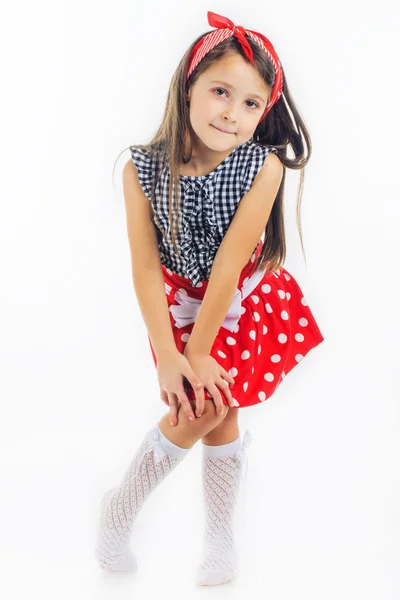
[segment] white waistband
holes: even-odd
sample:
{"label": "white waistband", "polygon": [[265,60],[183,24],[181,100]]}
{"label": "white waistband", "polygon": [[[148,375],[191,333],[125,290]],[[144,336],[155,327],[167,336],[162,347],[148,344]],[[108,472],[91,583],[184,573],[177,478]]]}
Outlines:
{"label": "white waistband", "polygon": [[[261,282],[266,272],[266,268],[262,271],[253,273],[249,278],[245,278],[242,290],[237,289],[226,317],[221,326],[233,332],[241,316],[241,306],[242,300],[246,298],[257,286]],[[169,309],[175,320],[175,324],[178,328],[182,328],[190,324],[195,322],[202,303],[202,299],[197,299],[190,296],[188,294],[177,291],[174,296],[174,300],[180,304],[176,305],[171,305]],[[165,283],[167,294],[172,290],[171,286]]]}

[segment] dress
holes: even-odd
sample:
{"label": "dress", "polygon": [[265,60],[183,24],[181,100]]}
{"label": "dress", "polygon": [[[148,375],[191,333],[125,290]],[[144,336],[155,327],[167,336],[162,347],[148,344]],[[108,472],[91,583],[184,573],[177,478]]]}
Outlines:
{"label": "dress", "polygon": [[[299,286],[293,276],[284,268],[274,271],[255,272],[256,259],[262,250],[263,243],[261,239],[240,275],[237,290],[226,318],[220,328],[209,354],[231,374],[236,381],[230,389],[235,407],[240,408],[251,406],[269,399],[287,374],[314,348],[322,342],[324,338]],[[207,288],[210,269],[219,244],[209,238],[210,230],[223,232],[223,210],[214,209],[210,197],[216,203],[222,196],[215,183],[230,183],[229,199],[236,195],[236,209],[240,200],[250,187],[266,156],[271,149],[248,142],[238,147],[210,174],[203,176],[181,176],[181,182],[190,182],[190,190],[195,190],[195,203],[190,192],[189,197],[192,203],[191,218],[183,220],[184,227],[180,229],[179,247],[185,246],[187,239],[191,240],[192,248],[183,255],[191,269],[184,275],[180,274],[165,261],[165,248],[159,248],[172,329],[177,349],[182,353],[190,337],[198,310]],[[143,189],[143,168],[148,176],[149,163],[140,162],[136,147],[132,153]],[[185,379],[185,392],[190,400],[195,401],[196,397],[193,389]],[[211,242],[209,246],[199,248],[195,243],[197,236]],[[238,168],[233,170],[228,178],[221,176],[227,173],[227,165],[231,167],[235,156]],[[185,206],[188,186],[182,185],[182,205]],[[154,364],[157,368],[157,360],[151,340],[148,336]],[[204,393],[205,400],[213,400],[205,388]],[[222,391],[218,387],[224,404],[229,405]],[[235,174],[240,172],[239,183]],[[245,173],[249,174],[246,181]],[[203,278],[205,271],[208,276]]]}

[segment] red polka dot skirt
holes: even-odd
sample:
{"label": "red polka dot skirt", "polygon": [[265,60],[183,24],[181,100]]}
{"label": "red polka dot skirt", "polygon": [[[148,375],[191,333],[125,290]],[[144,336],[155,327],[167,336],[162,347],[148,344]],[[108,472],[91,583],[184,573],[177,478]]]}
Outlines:
{"label": "red polka dot skirt", "polygon": [[[223,324],[220,328],[210,352],[214,359],[232,375],[236,382],[230,389],[236,408],[248,407],[265,401],[270,398],[287,374],[314,348],[321,343],[324,339],[313,315],[298,284],[285,268],[281,268],[274,272],[269,271],[258,277],[258,281],[250,293],[243,299],[238,292],[239,310],[237,322],[231,320],[228,330]],[[179,295],[190,296],[189,300],[199,305],[207,289],[208,279],[193,287],[190,281],[162,265],[172,328],[177,348],[182,354],[190,337],[194,322],[183,325],[184,319],[178,328],[172,307],[182,304],[174,298]],[[237,283],[240,291],[254,273],[254,263],[263,246],[261,242],[243,270]],[[195,401],[195,393],[185,377],[185,391],[189,399]],[[157,359],[149,337],[150,345],[154,362],[157,368]],[[229,405],[222,390],[218,387],[224,404]],[[205,400],[212,400],[205,387]]]}

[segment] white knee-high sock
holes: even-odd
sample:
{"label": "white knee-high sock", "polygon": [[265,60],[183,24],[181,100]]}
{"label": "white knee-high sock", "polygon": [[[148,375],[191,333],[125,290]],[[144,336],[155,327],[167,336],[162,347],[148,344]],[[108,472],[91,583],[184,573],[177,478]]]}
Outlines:
{"label": "white knee-high sock", "polygon": [[203,443],[202,477],[203,481],[203,494],[205,505],[205,518],[204,543],[202,561],[196,572],[196,585],[214,585],[228,582],[236,576],[237,556],[235,548],[234,523],[235,506],[241,482],[245,477],[247,470],[247,459],[246,450],[252,442],[252,437],[248,429],[244,435],[242,445],[239,437],[233,442],[218,446],[208,446]]}
{"label": "white knee-high sock", "polygon": [[137,567],[136,556],[129,551],[130,536],[134,521],[144,502],[161,481],[178,465],[188,453],[191,448],[183,448],[176,445],[165,437],[157,424],[154,428],[147,433],[136,453],[119,486],[108,491],[101,501],[100,516],[100,521],[98,526],[95,553],[99,566],[105,571],[135,571]]}

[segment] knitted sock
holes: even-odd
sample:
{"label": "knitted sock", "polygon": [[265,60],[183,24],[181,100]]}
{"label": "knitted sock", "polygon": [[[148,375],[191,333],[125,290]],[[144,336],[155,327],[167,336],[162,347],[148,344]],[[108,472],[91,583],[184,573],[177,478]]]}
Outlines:
{"label": "knitted sock", "polygon": [[235,577],[237,565],[234,534],[234,511],[241,481],[247,472],[247,456],[245,450],[251,443],[252,439],[250,432],[246,430],[242,446],[240,442],[240,437],[228,444],[217,446],[208,446],[203,443],[203,466],[202,473],[206,518],[204,536],[204,544],[202,561],[196,572],[196,585],[214,585],[228,582]]}
{"label": "knitted sock", "polygon": [[176,445],[165,437],[158,425],[147,433],[135,455],[119,486],[108,491],[101,501],[100,520],[97,531],[97,539],[95,547],[95,554],[100,567],[106,571],[136,571],[137,565],[136,556],[129,551],[129,544],[133,523],[144,502],[161,481],[176,467],[187,454],[191,448],[186,449]]}

